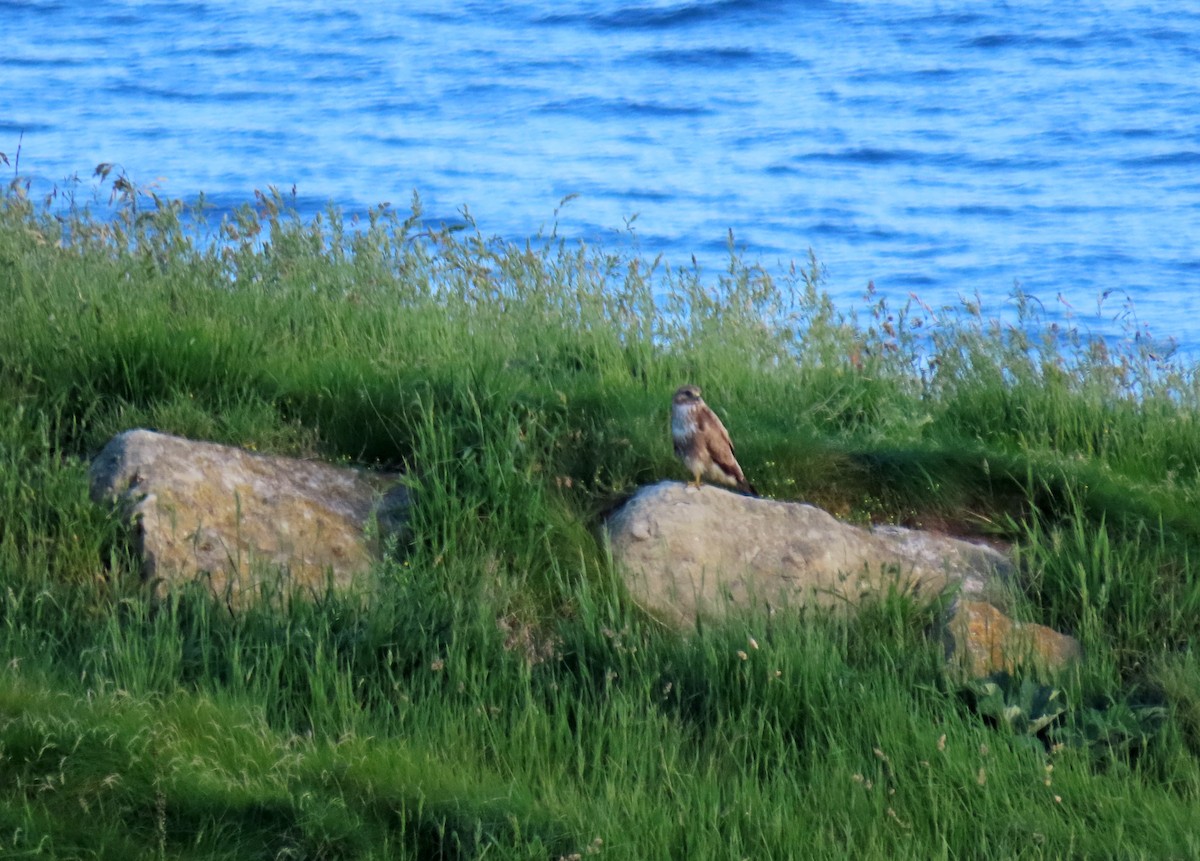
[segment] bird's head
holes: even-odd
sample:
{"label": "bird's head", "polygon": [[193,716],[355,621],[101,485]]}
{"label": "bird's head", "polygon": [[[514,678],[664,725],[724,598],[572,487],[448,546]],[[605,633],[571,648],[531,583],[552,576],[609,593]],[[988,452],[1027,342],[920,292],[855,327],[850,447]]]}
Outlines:
{"label": "bird's head", "polygon": [[673,404],[679,406],[694,404],[701,402],[701,391],[699,387],[692,385],[685,385],[677,389],[673,397]]}

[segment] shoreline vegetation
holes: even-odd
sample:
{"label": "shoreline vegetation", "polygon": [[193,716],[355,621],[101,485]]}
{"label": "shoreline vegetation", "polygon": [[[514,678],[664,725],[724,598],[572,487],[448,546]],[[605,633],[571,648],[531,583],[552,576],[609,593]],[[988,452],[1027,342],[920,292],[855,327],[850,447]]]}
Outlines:
{"label": "shoreline vegetation", "polygon": [[[451,229],[381,206],[352,226],[334,209],[305,221],[272,189],[212,225],[181,202],[162,198],[102,164],[86,204],[80,187],[34,202],[18,176],[0,197],[0,857],[63,858],[689,858],[1192,858],[1200,856],[1200,580],[1200,375],[1138,331],[1108,341],[1045,322],[1035,299],[1015,293],[1007,321],[971,301],[945,310],[872,298],[857,316],[840,312],[824,292],[817,259],[776,276],[732,253],[723,272],[679,269],[542,234],[521,245],[486,238],[468,218]],[[935,612],[895,595],[850,620],[809,613],[738,617],[679,636],[655,626],[621,591],[597,535],[601,518],[638,486],[683,475],[671,452],[666,418],[670,395],[684,381],[702,385],[738,443],[738,459],[763,496],[812,502],[847,520],[934,528],[1010,547],[1019,565],[1020,615],[1078,636],[1086,661],[1065,675],[952,682],[927,631]],[[124,522],[87,499],[87,461],[115,434],[134,427],[327,461],[406,469],[419,494],[410,546],[396,548],[373,572],[371,594],[270,602],[233,617],[198,588],[149,603]]]}

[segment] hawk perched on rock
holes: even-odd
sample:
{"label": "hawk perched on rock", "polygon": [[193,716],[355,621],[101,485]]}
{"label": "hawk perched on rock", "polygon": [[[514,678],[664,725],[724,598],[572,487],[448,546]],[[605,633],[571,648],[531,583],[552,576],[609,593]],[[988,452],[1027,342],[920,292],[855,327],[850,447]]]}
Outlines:
{"label": "hawk perched on rock", "polygon": [[671,423],[674,451],[693,475],[692,486],[699,487],[701,478],[734,487],[746,493],[757,496],[757,493],[746,479],[735,457],[729,434],[719,418],[702,399],[699,387],[686,385],[679,388],[672,398]]}

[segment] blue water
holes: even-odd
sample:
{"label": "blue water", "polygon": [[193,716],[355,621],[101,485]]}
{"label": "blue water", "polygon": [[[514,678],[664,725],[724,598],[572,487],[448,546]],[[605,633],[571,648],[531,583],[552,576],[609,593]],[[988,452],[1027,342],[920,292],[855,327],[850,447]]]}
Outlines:
{"label": "blue water", "polygon": [[[729,230],[749,257],[778,272],[812,248],[828,272],[827,286],[845,309],[858,302],[868,281],[897,301],[913,293],[934,306],[979,293],[988,308],[1002,309],[1016,281],[1045,302],[1050,315],[1111,336],[1132,325],[1200,351],[1200,7],[1178,2],[927,2],[896,0],[645,2],[632,5],[596,0],[314,4],[296,1],[104,2],[0,0],[0,149],[12,158],[21,142],[20,170],[42,191],[115,161],[137,182],[186,199],[202,191],[225,206],[247,201],[257,187],[296,188],[301,206],[313,212],[329,201],[354,212],[387,200],[404,210],[415,189],[432,217],[452,220],[465,204],[484,232],[519,240],[550,224],[561,198],[577,194],[558,215],[560,234],[624,249],[631,217],[640,253],[683,267],[695,256],[709,273],[723,266]],[[1131,298],[1137,317],[1120,316]]]}

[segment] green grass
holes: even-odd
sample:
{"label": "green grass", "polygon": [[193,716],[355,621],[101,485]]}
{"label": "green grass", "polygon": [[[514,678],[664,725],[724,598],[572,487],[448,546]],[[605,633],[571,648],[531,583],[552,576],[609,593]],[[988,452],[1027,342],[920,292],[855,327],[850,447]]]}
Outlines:
{"label": "green grass", "polygon": [[[350,230],[335,210],[305,223],[271,192],[219,223],[106,175],[93,193],[116,195],[115,217],[92,216],[82,187],[33,203],[17,180],[0,203],[0,857],[93,858],[1190,858],[1200,855],[1200,586],[1190,567],[1200,556],[1200,389],[1194,364],[1164,355],[1141,331],[1106,344],[1046,324],[1029,298],[1016,295],[1004,321],[968,302],[954,309],[893,308],[876,298],[855,318],[830,303],[816,259],[774,276],[732,254],[725,272],[682,270],[541,235],[520,247],[426,222],[382,207]],[[745,614],[680,635],[664,630],[623,594],[597,535],[602,516],[641,484],[684,476],[667,442],[667,398],[682,381],[699,383],[731,429],[746,473],[766,496],[815,502],[851,520],[927,525],[1013,544],[1019,561],[1023,615],[1077,635],[1088,661],[1060,679],[1013,679],[999,694],[1014,703],[1055,689],[1067,708],[1037,733],[1003,719],[943,672],[940,645],[926,636],[937,611],[889,597],[855,619]],[[418,495],[412,541],[376,567],[369,591],[293,603],[282,598],[233,617],[197,587],[149,604],[123,522],[87,499],[87,462],[114,433],[140,426],[277,453],[408,470]]]}

